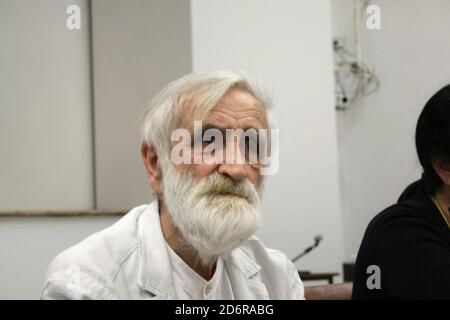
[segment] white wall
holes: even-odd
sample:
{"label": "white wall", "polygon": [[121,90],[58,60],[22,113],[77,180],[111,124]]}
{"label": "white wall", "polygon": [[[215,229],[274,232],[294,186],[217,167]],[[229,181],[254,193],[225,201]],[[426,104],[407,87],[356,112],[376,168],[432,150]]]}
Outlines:
{"label": "white wall", "polygon": [[[15,210],[75,210],[92,209],[94,202],[91,115],[91,91],[89,58],[88,15],[87,0],[0,0],[0,7],[0,151],[0,211]],[[94,1],[94,53],[97,66],[95,73],[98,109],[96,115],[98,188],[100,209],[122,209],[149,201],[149,189],[144,168],[139,159],[138,116],[146,100],[167,81],[191,71],[189,21],[190,17],[189,2],[169,1]],[[59,252],[116,221],[118,217],[0,217],[0,299],[39,299],[47,265]],[[66,29],[66,7],[76,3],[81,7],[82,30],[70,31]]]}
{"label": "white wall", "polygon": [[343,253],[342,223],[338,184],[336,126],[333,92],[333,69],[332,65],[330,4],[328,0],[312,1],[285,0],[279,1],[244,0],[237,2],[226,1],[192,0],[192,19],[193,67],[195,72],[216,69],[242,69],[257,77],[273,95],[275,109],[279,116],[281,141],[280,150],[280,169],[278,174],[269,178],[266,185],[264,203],[264,225],[258,233],[267,246],[283,250],[291,257],[310,244],[314,235],[321,234],[325,237],[318,249],[297,263],[299,269],[317,271],[340,271]]}
{"label": "white wall", "polygon": [[[0,111],[0,211],[15,210],[78,210],[91,209],[93,205],[93,178],[89,59],[87,1],[77,0],[41,0],[37,1],[15,0],[2,0],[0,6]],[[87,235],[115,221],[113,217],[45,218],[2,218],[0,220],[0,299],[38,299],[43,282],[46,268],[51,259],[63,249],[79,241]],[[65,25],[67,16],[66,9],[71,4],[78,4],[82,10],[81,30],[69,31]]]}
{"label": "white wall", "polygon": [[93,36],[94,48],[93,55],[95,99],[96,183],[97,207],[101,209],[128,209],[139,204],[147,203],[151,201],[150,188],[140,152],[140,114],[151,98],[169,82],[191,72],[190,1],[168,0],[94,0],[93,5]]}
{"label": "white wall", "polygon": [[110,225],[116,221],[119,217],[96,216],[92,217],[40,217],[24,218],[6,217],[0,218],[0,299],[39,299],[47,267],[56,254],[80,241],[89,235]]}
{"label": "white wall", "polygon": [[[415,125],[420,112],[428,98],[441,87],[450,82],[450,2],[446,0],[423,1],[419,0],[379,0],[370,2],[381,7],[382,30],[369,31],[364,26],[361,30],[363,58],[365,62],[374,67],[381,84],[379,90],[370,96],[360,99],[346,111],[338,113],[339,156],[346,239],[346,257],[357,252],[365,229],[370,220],[379,212],[395,202],[406,185],[420,177],[420,165],[417,159],[414,142]],[[352,0],[333,1],[333,35],[345,38],[345,43],[352,49]]]}
{"label": "white wall", "polygon": [[90,94],[88,26],[86,16],[82,16],[81,30],[71,31],[66,28],[66,8],[72,4],[78,4],[84,13],[87,8],[87,1],[19,0],[2,0],[0,4],[0,37],[1,41],[0,62],[0,210],[90,209],[93,204],[92,165],[92,142]]}

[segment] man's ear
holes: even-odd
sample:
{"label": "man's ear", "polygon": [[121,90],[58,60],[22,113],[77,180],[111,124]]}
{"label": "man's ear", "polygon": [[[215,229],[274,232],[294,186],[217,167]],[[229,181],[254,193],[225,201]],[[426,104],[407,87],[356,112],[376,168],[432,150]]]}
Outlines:
{"label": "man's ear", "polygon": [[144,143],[141,146],[141,155],[149,177],[150,184],[152,188],[156,194],[162,194],[162,173],[159,159],[154,146],[149,146]]}
{"label": "man's ear", "polygon": [[447,157],[436,157],[432,159],[432,165],[437,174],[445,184],[450,186],[450,159]]}

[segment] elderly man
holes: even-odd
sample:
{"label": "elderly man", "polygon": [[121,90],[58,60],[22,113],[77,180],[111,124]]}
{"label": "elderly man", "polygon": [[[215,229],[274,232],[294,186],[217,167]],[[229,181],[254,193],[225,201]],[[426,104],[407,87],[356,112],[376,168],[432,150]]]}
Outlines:
{"label": "elderly man", "polygon": [[[149,204],[136,207],[112,226],[91,236],[60,254],[50,264],[42,294],[42,299],[304,299],[304,287],[292,262],[281,252],[266,248],[254,234],[260,222],[260,197],[263,180],[260,152],[263,138],[258,136],[260,131],[269,128],[268,99],[257,86],[244,75],[227,72],[214,72],[203,74],[190,74],[171,83],[154,98],[144,113],[142,131],[142,156],[156,200]],[[252,135],[228,134],[229,132],[252,130],[258,143],[250,142]],[[226,140],[222,135],[226,131]]]}

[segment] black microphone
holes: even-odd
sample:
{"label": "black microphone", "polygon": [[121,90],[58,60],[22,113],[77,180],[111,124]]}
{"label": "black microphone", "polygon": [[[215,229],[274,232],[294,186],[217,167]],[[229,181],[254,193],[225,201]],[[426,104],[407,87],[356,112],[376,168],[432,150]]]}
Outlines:
{"label": "black microphone", "polygon": [[322,241],[323,238],[322,235],[316,235],[314,238],[315,243],[315,247],[317,247],[319,245],[320,241]]}
{"label": "black microphone", "polygon": [[314,244],[308,247],[301,253],[294,258],[292,260],[293,264],[294,263],[302,257],[311,251],[319,245],[323,238],[322,235],[316,235],[314,238]]}

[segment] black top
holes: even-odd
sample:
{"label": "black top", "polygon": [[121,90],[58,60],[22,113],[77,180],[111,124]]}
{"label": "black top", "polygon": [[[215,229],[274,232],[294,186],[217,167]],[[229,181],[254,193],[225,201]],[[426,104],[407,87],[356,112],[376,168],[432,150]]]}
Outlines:
{"label": "black top", "polygon": [[[355,268],[353,291],[352,299],[450,299],[450,230],[441,214],[429,196],[426,195],[422,181],[420,180],[408,186],[400,197],[398,203],[386,209],[375,217],[368,226],[358,253]],[[373,264],[379,267],[381,289],[374,288],[377,281],[373,276],[378,272],[372,268],[367,268]],[[368,289],[367,282],[369,278],[369,286],[373,289]]]}

